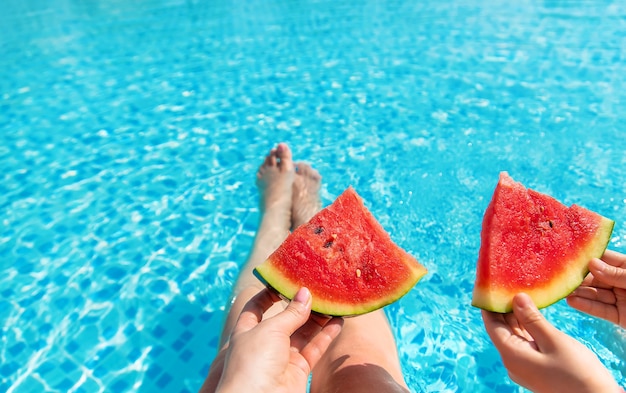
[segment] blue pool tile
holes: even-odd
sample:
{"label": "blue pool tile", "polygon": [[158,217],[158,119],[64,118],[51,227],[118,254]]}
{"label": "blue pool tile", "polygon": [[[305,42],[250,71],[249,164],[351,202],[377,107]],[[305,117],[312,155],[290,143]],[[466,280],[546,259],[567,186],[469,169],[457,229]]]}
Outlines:
{"label": "blue pool tile", "polygon": [[111,392],[123,392],[127,391],[129,387],[129,383],[126,381],[122,379],[119,380],[115,382],[110,386]]}
{"label": "blue pool tile", "polygon": [[67,378],[65,378],[55,385],[54,386],[57,390],[62,391],[68,391],[74,384],[74,382]]}
{"label": "blue pool tile", "polygon": [[22,318],[26,320],[34,320],[37,316],[37,312],[32,308],[30,308],[25,310],[21,317]]}
{"label": "blue pool tile", "polygon": [[60,368],[67,373],[69,373],[74,370],[78,368],[77,367],[72,361],[66,359],[62,364],[61,362]]}
{"label": "blue pool tile", "polygon": [[60,287],[62,287],[66,285],[69,279],[69,277],[62,274],[58,274],[53,278],[54,283]]}
{"label": "blue pool tile", "polygon": [[165,388],[172,380],[172,376],[166,372],[159,377],[159,378],[156,383],[157,386],[161,388]]}
{"label": "blue pool tile", "polygon": [[[170,273],[170,268],[169,268],[165,266],[161,266],[154,270],[155,273],[156,271],[157,276],[166,277],[170,277],[171,271]],[[162,282],[165,283],[165,281]]]}
{"label": "blue pool tile", "polygon": [[27,274],[31,273],[34,269],[36,264],[23,261],[21,262],[23,263],[16,264],[17,269],[18,273],[23,274]]}
{"label": "blue pool tile", "polygon": [[168,303],[163,309],[164,312],[170,313],[174,311],[175,309],[175,304],[173,303]]}
{"label": "blue pool tile", "polygon": [[137,307],[128,307],[124,312],[124,314],[127,318],[132,319],[136,317],[137,313]]}
{"label": "blue pool tile", "polygon": [[154,329],[153,328],[152,334],[155,338],[159,338],[163,337],[166,333],[167,332],[164,328],[159,325]]}
{"label": "blue pool tile", "polygon": [[185,285],[184,283],[181,289],[181,293],[185,296],[187,296],[196,292],[196,288],[194,284],[192,283],[186,283]]}
{"label": "blue pool tile", "polygon": [[114,280],[118,280],[123,278],[126,274],[127,273],[125,269],[118,267],[110,267],[112,268],[107,269],[105,273],[108,277]]}
{"label": "blue pool tile", "polygon": [[189,360],[193,357],[194,353],[188,349],[183,350],[179,356],[184,362],[189,362]]}
{"label": "blue pool tile", "polygon": [[206,378],[206,377],[208,374],[210,367],[210,363],[204,363],[200,368],[199,372],[199,376],[202,378]]}
{"label": "blue pool tile", "polygon": [[37,370],[38,373],[43,376],[45,375],[56,368],[56,363],[51,362],[53,361],[48,360],[40,364]]}
{"label": "blue pool tile", "polygon": [[160,373],[164,370],[157,364],[153,364],[151,365],[150,365],[146,373],[147,376],[152,379],[156,379]]}
{"label": "blue pool tile", "polygon": [[150,353],[151,356],[155,358],[161,355],[165,350],[165,348],[164,347],[159,345],[155,345],[152,349]]}
{"label": "blue pool tile", "polygon": [[129,337],[138,331],[134,324],[130,323],[124,328],[123,332],[126,337]]}
{"label": "blue pool tile", "polygon": [[142,353],[140,349],[135,347],[136,348],[131,349],[131,350],[127,356],[127,358],[130,362],[134,362],[140,358]]}
{"label": "blue pool tile", "polygon": [[8,353],[13,356],[16,356],[20,354],[25,348],[26,350],[26,345],[24,342],[20,342],[8,348]]}
{"label": "blue pool tile", "polygon": [[52,325],[49,323],[43,323],[39,326],[38,331],[41,335],[47,335],[52,329]]}
{"label": "blue pool tile", "polygon": [[185,314],[180,320],[180,321],[183,325],[187,326],[193,322],[194,318],[194,316],[189,314]]}
{"label": "blue pool tile", "polygon": [[91,287],[91,286],[92,281],[91,280],[87,278],[87,279],[82,280],[80,284],[80,288],[83,290],[86,290]]}
{"label": "blue pool tile", "polygon": [[64,309],[67,305],[69,303],[69,299],[66,297],[60,297],[62,298],[58,298],[53,301],[54,306],[60,309]]}
{"label": "blue pool tile", "polygon": [[11,361],[0,366],[0,375],[7,377],[8,377],[15,373],[19,368],[20,367],[18,363]]}
{"label": "blue pool tile", "polygon": [[102,364],[100,364],[96,366],[96,367],[93,371],[93,375],[97,378],[101,378],[105,377],[109,373],[109,369],[105,366]]}
{"label": "blue pool tile", "polygon": [[104,358],[115,350],[115,347],[113,346],[108,346],[106,347],[101,349],[96,352],[96,357],[100,359],[104,359]]}
{"label": "blue pool tile", "polygon": [[47,345],[46,341],[43,339],[39,339],[29,343],[29,348],[35,351],[37,351],[43,348]]}
{"label": "blue pool tile", "polygon": [[10,288],[6,288],[0,292],[0,295],[4,298],[10,299],[8,298],[13,298],[14,294],[14,291]]}
{"label": "blue pool tile", "polygon": [[172,348],[176,351],[180,351],[184,346],[186,343],[186,342],[179,339],[172,344]]}
{"label": "blue pool tile", "polygon": [[101,336],[107,340],[109,340],[116,335],[117,331],[117,328],[109,326],[105,328],[104,329]]}
{"label": "blue pool tile", "polygon": [[190,339],[194,337],[194,335],[191,331],[187,330],[186,330],[178,337],[182,340],[186,342],[190,340]]}
{"label": "blue pool tile", "polygon": [[80,345],[75,341],[71,341],[65,346],[65,350],[69,353],[72,354],[76,352],[80,347]]}

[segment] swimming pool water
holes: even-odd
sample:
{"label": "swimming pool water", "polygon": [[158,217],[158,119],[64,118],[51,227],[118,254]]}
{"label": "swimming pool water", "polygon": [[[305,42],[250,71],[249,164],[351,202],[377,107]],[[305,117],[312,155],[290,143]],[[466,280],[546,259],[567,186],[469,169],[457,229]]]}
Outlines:
{"label": "swimming pool water", "polygon": [[[102,2],[11,0],[4,2],[0,22],[0,261],[0,392],[198,391],[214,355],[229,289],[251,245],[259,214],[253,177],[263,155],[279,140],[291,144],[296,158],[312,163],[323,175],[322,201],[327,205],[348,185],[354,186],[393,238],[429,268],[429,274],[406,296],[386,309],[397,337],[404,373],[414,392],[517,392],[484,331],[478,310],[470,306],[482,214],[502,169],[527,185],[569,204],[578,203],[617,221],[610,248],[625,252],[626,190],[626,106],[626,5],[617,1],[535,1],[505,2],[449,0],[429,3],[401,1],[252,1],[248,2],[155,0]],[[552,322],[593,349],[622,384],[626,385],[624,334],[607,324],[578,314],[560,302],[544,311]]]}

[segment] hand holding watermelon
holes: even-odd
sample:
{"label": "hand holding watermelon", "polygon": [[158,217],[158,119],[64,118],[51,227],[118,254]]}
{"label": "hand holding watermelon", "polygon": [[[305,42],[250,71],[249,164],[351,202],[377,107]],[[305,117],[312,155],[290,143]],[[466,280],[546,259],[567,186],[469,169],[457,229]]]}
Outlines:
{"label": "hand holding watermelon", "polygon": [[610,373],[591,350],[551,325],[539,311],[529,296],[525,294],[518,294],[513,299],[513,313],[505,314],[482,310],[482,316],[486,329],[494,344],[499,352],[512,380],[536,393],[549,392],[587,393],[608,392],[623,392]]}
{"label": "hand holding watermelon", "polygon": [[280,300],[278,296],[266,289],[260,292],[246,304],[233,329],[223,368],[223,373],[216,392],[306,392],[307,380],[312,369],[333,340],[339,334],[343,320],[339,318],[329,319],[310,318],[312,301],[310,292],[302,287],[284,311],[270,318],[262,320],[263,314],[275,303]]}
{"label": "hand holding watermelon", "polygon": [[593,259],[589,265],[590,273],[583,282],[567,299],[569,305],[574,308],[586,313],[609,321],[626,329],[626,255],[613,251],[607,250],[601,259]]}

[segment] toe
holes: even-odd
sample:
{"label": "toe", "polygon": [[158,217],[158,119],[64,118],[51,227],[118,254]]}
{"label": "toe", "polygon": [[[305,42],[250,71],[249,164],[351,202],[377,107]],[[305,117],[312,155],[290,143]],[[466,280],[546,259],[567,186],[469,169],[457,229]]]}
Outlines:
{"label": "toe", "polygon": [[276,156],[280,161],[280,165],[282,169],[289,170],[293,169],[294,165],[292,159],[292,153],[290,149],[287,144],[283,143],[279,143],[276,148]]}

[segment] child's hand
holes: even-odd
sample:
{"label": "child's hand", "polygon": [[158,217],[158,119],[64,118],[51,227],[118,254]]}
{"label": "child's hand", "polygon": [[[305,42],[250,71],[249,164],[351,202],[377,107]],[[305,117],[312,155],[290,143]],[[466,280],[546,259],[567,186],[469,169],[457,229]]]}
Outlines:
{"label": "child's hand", "polygon": [[553,327],[543,316],[536,307],[529,296],[525,294],[517,294],[513,300],[513,313],[503,314],[481,311],[486,330],[499,352],[512,380],[536,393],[550,392],[562,392],[575,393],[622,392],[608,370],[603,366],[594,353],[577,341]]}
{"label": "child's hand", "polygon": [[601,259],[592,259],[589,265],[590,273],[583,282],[567,299],[568,304],[572,307],[586,313],[610,321],[626,329],[626,256],[617,252],[607,250]]}
{"label": "child's hand", "polygon": [[223,373],[216,392],[305,392],[310,372],[332,341],[339,334],[343,322],[342,318],[324,318],[310,317],[311,309],[311,294],[306,288],[301,288],[285,310],[270,318],[262,321],[263,314],[274,302],[281,300],[268,290],[264,290],[251,299],[245,306],[232,332],[224,364]]}

